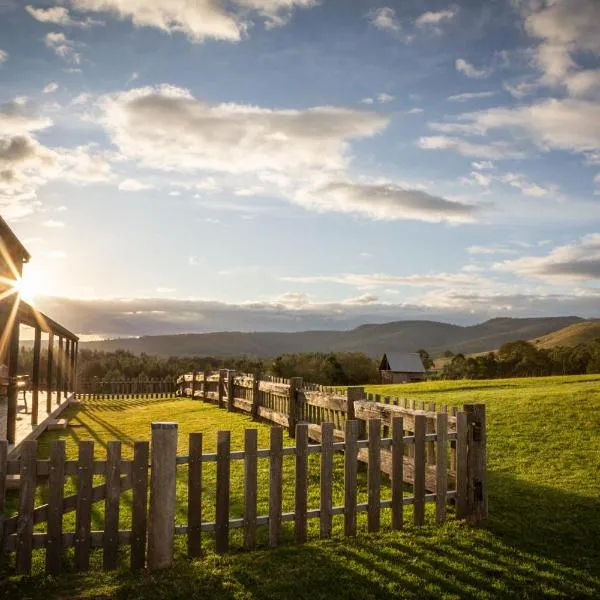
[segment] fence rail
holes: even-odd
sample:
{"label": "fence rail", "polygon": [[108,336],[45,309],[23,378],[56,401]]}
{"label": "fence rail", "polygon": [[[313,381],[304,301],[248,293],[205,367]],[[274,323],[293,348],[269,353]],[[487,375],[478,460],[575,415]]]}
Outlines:
{"label": "fence rail", "polygon": [[174,395],[177,389],[177,384],[175,380],[171,378],[159,379],[135,379],[113,380],[103,380],[96,378],[87,380],[79,380],[77,387],[77,397],[80,399],[91,398],[89,399],[115,397],[127,398],[140,397],[168,397]]}

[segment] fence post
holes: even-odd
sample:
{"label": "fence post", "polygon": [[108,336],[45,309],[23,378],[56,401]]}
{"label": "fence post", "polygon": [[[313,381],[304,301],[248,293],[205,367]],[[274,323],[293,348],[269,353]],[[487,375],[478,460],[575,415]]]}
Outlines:
{"label": "fence post", "polygon": [[467,477],[467,505],[468,509],[467,520],[470,524],[481,524],[487,519],[488,513],[486,460],[486,437],[485,404],[465,404],[463,408],[467,414],[468,426]]}
{"label": "fence post", "polygon": [[260,377],[255,374],[253,381],[252,396],[252,400],[251,415],[253,420],[257,419],[259,415],[259,406],[260,384]]}
{"label": "fence post", "polygon": [[196,386],[196,380],[197,372],[195,369],[192,373],[192,377],[191,392],[191,397],[193,400],[195,396]]}
{"label": "fence post", "polygon": [[208,369],[204,369],[203,373],[203,377],[202,396],[204,400],[208,400],[208,379],[211,373]]}
{"label": "fence post", "polygon": [[[365,398],[365,394],[364,387],[349,387],[347,390],[347,412],[346,419],[347,421],[356,420],[354,406],[354,402],[366,399]],[[358,426],[358,439],[366,439],[366,422],[363,420],[357,420]]]}
{"label": "fence post", "polygon": [[223,401],[225,380],[225,375],[227,372],[227,370],[219,369],[218,394],[218,407],[223,409]]}
{"label": "fence post", "polygon": [[234,411],[235,384],[235,378],[236,372],[233,370],[228,370],[227,389],[228,402],[227,409],[230,412]]}
{"label": "fence post", "polygon": [[299,377],[294,377],[290,379],[289,398],[288,429],[288,433],[291,438],[295,438],[296,432],[296,426],[298,419],[298,393],[301,389],[303,384],[303,379]]}
{"label": "fence post", "polygon": [[176,497],[176,464],[177,442],[177,423],[165,422],[152,422],[150,501],[148,532],[148,565],[150,569],[159,569],[171,566],[173,557]]}

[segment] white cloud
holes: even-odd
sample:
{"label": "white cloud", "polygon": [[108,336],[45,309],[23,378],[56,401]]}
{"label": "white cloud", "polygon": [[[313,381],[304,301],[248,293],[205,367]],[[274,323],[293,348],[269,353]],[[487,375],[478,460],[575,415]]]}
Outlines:
{"label": "white cloud", "polygon": [[0,105],[0,135],[8,136],[19,135],[45,129],[53,125],[52,120],[47,117],[40,117],[34,114],[30,111],[25,103],[13,101]]}
{"label": "white cloud", "polygon": [[43,8],[36,8],[30,5],[26,5],[26,10],[33,18],[43,23],[50,23],[58,25],[65,26],[88,28],[95,25],[103,25],[104,23],[100,21],[96,21],[90,18],[88,18],[82,21],[72,18],[68,9],[62,6],[56,6],[45,9]]}
{"label": "white cloud", "polygon": [[489,71],[484,69],[478,69],[476,68],[465,60],[460,58],[455,61],[456,70],[464,74],[470,78],[484,78],[489,75]]}
{"label": "white cloud", "polygon": [[111,180],[113,176],[111,165],[112,154],[102,151],[95,151],[94,145],[84,145],[71,148],[56,148],[58,167],[58,171],[53,175],[56,177],[77,185],[84,185],[107,182]]}
{"label": "white cloud", "polygon": [[44,87],[42,91],[44,94],[48,94],[53,93],[58,90],[59,87],[57,83],[53,82],[51,82]]}
{"label": "white cloud", "polygon": [[486,144],[480,143],[474,143],[457,137],[441,136],[426,136],[420,138],[417,142],[418,147],[427,150],[452,150],[463,156],[483,159],[494,160],[523,157],[524,153],[506,142],[500,141]]}
{"label": "white cloud", "polygon": [[444,222],[467,223],[475,220],[479,209],[475,206],[449,200],[414,189],[405,189],[395,184],[369,184],[346,181],[335,181],[300,190],[293,198],[294,202],[310,210],[321,212],[336,212],[361,215],[380,220],[419,220],[427,222]]}
{"label": "white cloud", "polygon": [[429,287],[462,286],[470,287],[482,285],[482,280],[464,273],[444,273],[401,275],[394,275],[382,273],[370,273],[366,274],[344,273],[345,274],[300,276],[282,276],[282,281],[297,283],[315,284],[320,283],[334,283],[352,286],[360,288],[370,288],[392,286]]}
{"label": "white cloud", "polygon": [[482,170],[487,170],[494,169],[494,164],[490,161],[481,161],[479,162],[472,162],[471,164],[475,169]]}
{"label": "white cloud", "polygon": [[410,109],[404,113],[409,115],[413,114],[419,114],[424,112],[424,109],[419,107],[415,107],[415,108]]}
{"label": "white cloud", "polygon": [[147,190],[155,188],[152,184],[141,182],[135,179],[129,178],[121,181],[118,187],[119,190],[124,191],[133,192]]}
{"label": "white cloud", "polygon": [[378,94],[377,98],[380,103],[387,103],[393,101],[396,97],[386,93],[381,93],[379,94]]}
{"label": "white cloud", "polygon": [[66,224],[62,221],[60,221],[52,219],[49,219],[42,223],[43,226],[50,228],[63,228]]}
{"label": "white cloud", "polygon": [[394,9],[387,7],[382,7],[371,12],[369,15],[370,20],[373,25],[379,29],[386,31],[397,32],[401,30],[400,24],[396,17],[396,13]]}
{"label": "white cloud", "polygon": [[499,180],[508,184],[511,186],[521,190],[524,195],[537,198],[549,196],[556,192],[556,187],[548,188],[527,180],[522,175],[513,173],[507,173],[498,177]]}
{"label": "white cloud", "polygon": [[371,105],[375,102],[373,98],[369,97],[364,97],[360,102],[364,104]]}
{"label": "white cloud", "polygon": [[130,19],[135,27],[154,27],[172,33],[179,32],[185,34],[192,42],[201,42],[207,39],[216,39],[234,42],[239,41],[245,36],[251,25],[250,17],[260,16],[268,28],[283,25],[289,21],[293,8],[308,8],[317,4],[319,0],[233,0],[230,4],[213,0],[145,0],[70,0],[76,10],[84,12],[108,12],[122,19]]}
{"label": "white cloud", "polygon": [[193,171],[201,169],[235,173],[255,173],[266,171],[287,173],[302,172],[308,169],[344,169],[349,159],[349,143],[352,139],[370,137],[385,129],[390,117],[376,113],[328,106],[299,110],[280,110],[233,104],[211,105],[196,99],[185,89],[167,86],[136,89],[104,97],[101,103],[104,113],[103,122],[114,143],[126,157],[136,159],[148,166],[164,170]]}
{"label": "white cloud", "polygon": [[1,65],[8,60],[8,53],[5,51],[1,49],[0,50],[0,65]]}
{"label": "white cloud", "polygon": [[68,39],[63,33],[53,32],[49,32],[45,38],[45,45],[50,48],[61,58],[68,62],[75,64],[79,64],[81,59],[80,55],[75,49],[76,45],[74,41]]}
{"label": "white cloud", "polygon": [[461,102],[465,102],[469,100],[485,98],[491,97],[497,93],[493,91],[483,91],[481,92],[477,92],[463,93],[450,96],[446,99],[450,101]]}
{"label": "white cloud", "polygon": [[522,276],[531,276],[551,281],[555,280],[562,281],[600,281],[600,234],[594,233],[585,236],[575,243],[555,247],[545,256],[530,256],[494,264],[494,269],[518,274]]}
{"label": "white cloud", "polygon": [[491,131],[498,130],[504,134],[512,132],[515,137],[528,138],[543,150],[566,150],[579,153],[596,153],[600,151],[600,103],[566,98],[561,100],[549,99],[528,105],[518,106],[514,108],[501,107],[459,115],[455,123],[433,123],[432,127],[441,131],[483,135]]}
{"label": "white cloud", "polygon": [[505,246],[488,246],[474,245],[466,248],[466,249],[469,254],[482,255],[510,254],[514,254],[518,251],[512,249]]}
{"label": "white cloud", "polygon": [[454,19],[458,12],[458,7],[453,6],[445,10],[437,11],[429,11],[422,14],[416,19],[416,27],[437,26],[444,21],[448,21]]}

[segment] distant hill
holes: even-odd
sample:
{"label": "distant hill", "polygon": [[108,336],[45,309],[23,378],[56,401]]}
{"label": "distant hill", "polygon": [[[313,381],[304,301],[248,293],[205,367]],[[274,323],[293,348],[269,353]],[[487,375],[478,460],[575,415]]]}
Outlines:
{"label": "distant hill", "polygon": [[538,348],[550,348],[558,346],[566,346],[571,347],[579,344],[588,342],[596,338],[600,338],[600,320],[590,320],[576,323],[545,335],[531,340]]}
{"label": "distant hill", "polygon": [[521,339],[536,339],[571,325],[585,322],[580,317],[560,317],[515,319],[511,318],[497,318],[472,326],[463,326],[431,321],[402,321],[371,325],[364,325],[349,331],[312,331],[292,333],[262,332],[225,332],[198,334],[147,336],[80,343],[80,348],[113,351],[120,349],[166,357],[171,356],[236,356],[269,357],[288,352],[298,352],[360,351],[376,358],[387,351],[415,351],[421,348],[427,349],[432,355],[439,355],[450,348],[453,352],[474,353],[495,349],[506,342]]}

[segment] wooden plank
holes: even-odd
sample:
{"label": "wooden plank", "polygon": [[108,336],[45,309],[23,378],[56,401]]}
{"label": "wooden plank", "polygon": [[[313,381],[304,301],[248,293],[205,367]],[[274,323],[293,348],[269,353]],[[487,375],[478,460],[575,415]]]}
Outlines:
{"label": "wooden plank", "polygon": [[403,417],[394,417],[392,421],[392,439],[391,462],[392,511],[392,528],[399,531],[403,526],[403,494],[404,478],[403,474],[404,456],[403,433]]}
{"label": "wooden plank", "polygon": [[16,569],[17,574],[24,575],[29,575],[31,571],[32,559],[33,516],[37,476],[36,466],[37,441],[24,441],[21,446],[20,465],[20,479],[19,510],[17,534]]}
{"label": "wooden plank", "polygon": [[485,404],[465,404],[464,409],[467,414],[468,422],[468,458],[467,462],[468,474],[468,484],[467,488],[468,508],[467,520],[472,525],[483,523],[487,519],[488,513],[487,484],[486,455],[486,431]]}
{"label": "wooden plank", "polygon": [[[426,443],[426,464],[431,466],[436,464],[435,448],[436,444],[433,440]],[[436,432],[436,424],[437,414],[432,417],[428,416],[426,423],[426,433],[431,434]],[[435,411],[435,403],[429,403],[428,410],[430,413]]]}
{"label": "wooden plank", "polygon": [[106,486],[104,539],[103,566],[104,570],[110,570],[116,568],[118,560],[118,542],[120,497],[121,491],[120,487],[121,479],[120,467],[121,459],[121,442],[117,441],[109,441],[107,447]]}
{"label": "wooden plank", "polygon": [[357,457],[358,423],[356,420],[346,421],[345,434],[344,477],[344,531],[346,536],[356,536],[357,514]]}
{"label": "wooden plank", "polygon": [[307,519],[308,497],[308,424],[298,424],[296,427],[296,457],[295,482],[296,486],[295,493],[295,536],[297,545],[305,542],[307,538]]}
{"label": "wooden plank", "polygon": [[[414,419],[415,411],[394,405],[378,404],[366,401],[355,401],[354,406],[355,414],[357,419],[368,420],[374,418],[378,418],[387,425],[391,426],[391,420],[393,417],[400,416],[404,417],[404,425],[406,430],[414,431]],[[419,411],[428,418],[435,419],[437,413]],[[450,429],[454,429],[456,418],[450,415],[449,419]]]}
{"label": "wooden plank", "polygon": [[202,513],[202,448],[203,444],[202,433],[190,433],[189,438],[188,486],[188,498],[187,517],[188,521],[187,542],[188,556],[193,558],[201,555],[201,535]]}
{"label": "wooden plank", "polygon": [[78,473],[77,482],[77,493],[75,555],[75,568],[81,572],[89,569],[90,540],[91,522],[92,496],[93,464],[94,442],[89,440],[79,441]]}
{"label": "wooden plank", "polygon": [[446,519],[446,509],[448,482],[448,442],[447,438],[448,424],[448,415],[444,412],[437,413],[436,428],[437,435],[436,448],[436,469],[437,473],[436,492],[436,519],[437,523],[443,523]]}
{"label": "wooden plank", "polygon": [[413,486],[414,506],[414,524],[418,526],[424,524],[425,495],[426,491],[425,478],[425,444],[426,414],[416,414],[414,418],[414,446],[415,450],[414,457],[414,481]]}
{"label": "wooden plank", "polygon": [[235,371],[231,370],[228,370],[227,381],[227,410],[232,413],[234,409],[235,387]]}
{"label": "wooden plank", "polygon": [[41,329],[38,325],[35,329],[33,356],[32,382],[32,407],[31,422],[32,426],[36,426],[38,424],[39,402],[40,374],[41,348]]}
{"label": "wooden plank", "polygon": [[251,415],[253,420],[257,420],[259,412],[260,397],[260,393],[259,389],[260,385],[260,379],[256,375],[253,380],[252,393],[252,398]]}
{"label": "wooden plank", "polygon": [[298,409],[299,405],[298,390],[300,390],[302,386],[302,378],[296,377],[290,379],[290,386],[288,390],[288,397],[287,401],[288,409],[287,411],[288,415],[288,434],[294,439],[296,432],[296,425],[298,421]]}
{"label": "wooden plank", "polygon": [[257,506],[257,466],[258,432],[256,429],[245,429],[244,462],[244,547],[249,550],[256,545],[256,528]]}
{"label": "wooden plank", "polygon": [[132,470],[132,486],[133,490],[132,505],[132,524],[131,547],[131,570],[136,571],[144,568],[146,560],[147,520],[148,480],[149,443],[145,441],[139,441],[134,443],[134,454]]}
{"label": "wooden plank", "polygon": [[288,383],[284,384],[277,383],[261,380],[259,386],[259,390],[263,392],[270,393],[281,396],[287,397],[288,393],[289,385]]}
{"label": "wooden plank", "polygon": [[66,445],[64,440],[57,440],[52,444],[50,462],[50,468],[48,482],[48,514],[46,556],[46,574],[57,575],[61,570],[63,550],[62,545],[64,482],[65,449]]}
{"label": "wooden plank", "polygon": [[222,553],[227,552],[229,545],[229,513],[230,491],[230,431],[220,430],[217,434],[217,454],[216,477],[216,504],[215,521],[216,525],[215,536],[215,545],[217,553]]}
{"label": "wooden plank", "polygon": [[171,567],[173,560],[174,538],[174,527],[176,512],[176,464],[178,427],[176,422],[151,422],[152,441],[151,448],[150,503],[148,525],[148,568],[153,569],[159,569]]}
{"label": "wooden plank", "polygon": [[6,439],[0,441],[0,568],[3,563],[3,550],[4,532],[5,528],[4,523],[5,519],[4,515],[6,496],[7,467],[8,449],[8,443]]}
{"label": "wooden plank", "polygon": [[259,406],[259,416],[264,419],[269,420],[283,427],[289,427],[289,423],[287,415],[281,413],[273,409],[269,408],[265,406]]}
{"label": "wooden plank", "polygon": [[277,546],[279,542],[281,534],[282,492],[282,481],[283,459],[282,451],[283,445],[283,429],[280,427],[272,427],[270,430],[270,470],[269,477],[270,481],[269,496],[269,545],[273,547]]}
{"label": "wooden plank", "polygon": [[333,489],[333,437],[334,427],[332,423],[323,423],[321,427],[321,442],[322,446],[321,451],[320,482],[320,538],[325,539],[331,537],[332,525]]}
{"label": "wooden plank", "polygon": [[467,476],[468,434],[468,426],[467,413],[463,411],[457,413],[456,468],[456,516],[461,519],[465,517],[467,513]]}
{"label": "wooden plank", "polygon": [[318,391],[303,391],[304,403],[308,405],[343,412],[347,412],[348,408],[348,401],[346,396],[338,395],[334,395]]}
{"label": "wooden plank", "polygon": [[381,421],[378,419],[372,419],[368,421],[368,524],[368,532],[375,532],[379,531],[380,525],[380,504],[381,454]]}

